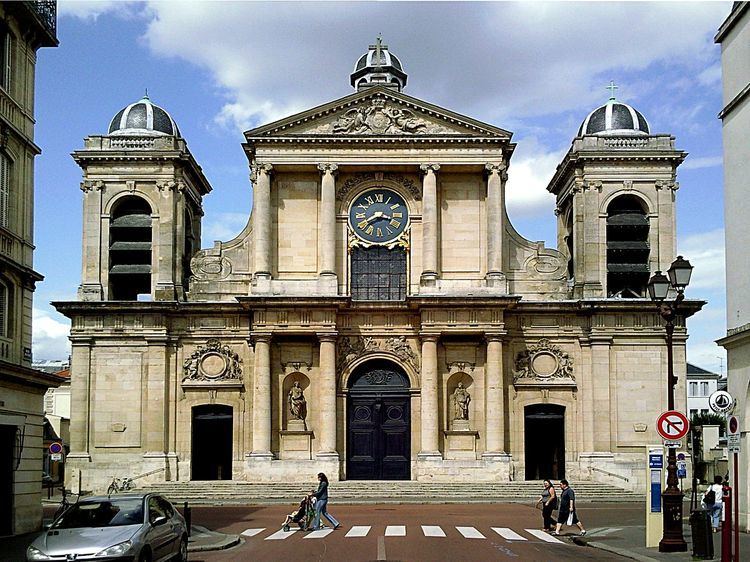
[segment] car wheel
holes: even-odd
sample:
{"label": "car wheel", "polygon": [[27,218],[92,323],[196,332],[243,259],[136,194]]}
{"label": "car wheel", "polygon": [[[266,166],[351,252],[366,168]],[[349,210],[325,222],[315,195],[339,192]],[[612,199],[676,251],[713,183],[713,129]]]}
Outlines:
{"label": "car wheel", "polygon": [[179,552],[175,560],[178,562],[187,562],[188,558],[188,542],[187,538],[183,536],[180,542]]}
{"label": "car wheel", "polygon": [[138,562],[151,562],[152,559],[150,551],[146,549],[140,555],[138,559]]}

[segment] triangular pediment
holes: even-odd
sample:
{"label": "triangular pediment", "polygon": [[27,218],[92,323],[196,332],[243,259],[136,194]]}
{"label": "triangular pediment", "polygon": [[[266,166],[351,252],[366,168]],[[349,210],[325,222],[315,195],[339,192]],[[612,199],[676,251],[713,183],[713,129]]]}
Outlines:
{"label": "triangular pediment", "polygon": [[489,138],[510,140],[512,133],[494,126],[484,123],[387,88],[374,87],[248,131],[244,134],[248,140],[265,138],[292,137],[360,138],[364,136],[383,137],[424,137]]}

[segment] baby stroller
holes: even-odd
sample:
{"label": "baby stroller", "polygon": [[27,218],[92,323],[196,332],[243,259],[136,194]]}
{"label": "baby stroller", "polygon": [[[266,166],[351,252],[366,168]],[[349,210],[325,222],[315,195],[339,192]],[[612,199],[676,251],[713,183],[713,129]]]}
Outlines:
{"label": "baby stroller", "polygon": [[315,513],[314,504],[315,498],[311,496],[305,496],[299,504],[297,509],[293,513],[288,514],[282,528],[286,532],[290,532],[290,523],[295,523],[299,526],[300,530],[307,531],[310,527],[314,519]]}

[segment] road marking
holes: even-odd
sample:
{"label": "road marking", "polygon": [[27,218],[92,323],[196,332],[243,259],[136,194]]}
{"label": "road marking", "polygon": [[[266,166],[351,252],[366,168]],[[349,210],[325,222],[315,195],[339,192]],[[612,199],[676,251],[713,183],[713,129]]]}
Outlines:
{"label": "road marking", "polygon": [[377,561],[383,561],[387,560],[386,556],[385,545],[384,537],[379,535],[377,545]]}
{"label": "road marking", "polygon": [[332,528],[327,528],[325,529],[321,529],[313,531],[308,534],[303,538],[308,539],[312,538],[313,539],[323,538],[334,531]]}
{"label": "road marking", "polygon": [[253,529],[248,529],[240,533],[242,536],[251,537],[252,537],[260,533],[266,529],[264,528],[255,528]]}
{"label": "road marking", "polygon": [[547,532],[535,529],[525,529],[525,531],[539,539],[546,542],[564,544],[563,541],[559,540],[553,536],[549,535]]}
{"label": "road marking", "polygon": [[344,537],[365,537],[369,532],[372,526],[353,526],[347,533]]}
{"label": "road marking", "polygon": [[500,528],[492,527],[492,530],[507,540],[512,541],[527,541],[527,539],[515,532],[509,528]]}
{"label": "road marking", "polygon": [[[615,532],[623,530],[620,528],[603,528],[601,529],[596,529],[595,532],[598,536],[606,536]],[[592,534],[590,531],[588,534]]]}
{"label": "road marking", "polygon": [[390,525],[386,527],[385,536],[406,536],[406,526],[400,525]]}
{"label": "road marking", "polygon": [[282,540],[286,539],[292,535],[300,529],[291,529],[287,532],[282,529],[268,536],[263,540]]}
{"label": "road marking", "polygon": [[474,527],[457,527],[456,528],[465,538],[470,539],[485,539],[486,537]]}
{"label": "road marking", "polygon": [[440,526],[421,525],[424,536],[429,537],[446,537],[445,533]]}

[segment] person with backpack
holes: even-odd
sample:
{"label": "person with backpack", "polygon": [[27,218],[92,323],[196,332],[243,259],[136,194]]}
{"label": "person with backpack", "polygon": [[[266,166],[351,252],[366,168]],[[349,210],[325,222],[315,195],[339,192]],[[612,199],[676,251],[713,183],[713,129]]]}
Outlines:
{"label": "person with backpack", "polygon": [[709,486],[703,497],[703,503],[706,509],[710,511],[712,527],[714,533],[718,532],[721,513],[722,512],[723,496],[722,477],[717,474],[714,478],[714,483]]}

